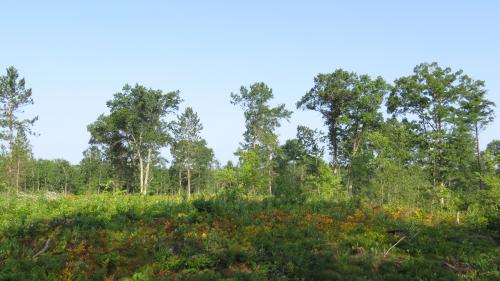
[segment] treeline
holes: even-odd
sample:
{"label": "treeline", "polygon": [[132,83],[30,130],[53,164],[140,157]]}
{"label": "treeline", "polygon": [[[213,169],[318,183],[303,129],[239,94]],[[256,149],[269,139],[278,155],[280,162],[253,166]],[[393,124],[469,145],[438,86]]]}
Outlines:
{"label": "treeline", "polygon": [[[296,103],[297,109],[318,111],[326,124],[324,132],[298,125],[296,137],[280,145],[276,129],[293,114],[284,105],[272,106],[273,90],[264,83],[256,83],[230,94],[230,103],[241,108],[245,118],[245,130],[240,148],[235,152],[239,160],[222,165],[215,159],[213,151],[201,136],[202,121],[191,107],[179,112],[182,99],[179,91],[166,92],[137,85],[126,85],[107,103],[109,114],[103,114],[87,127],[92,137],[80,163],[74,166],[64,160],[48,160],[34,159],[28,137],[37,118],[21,119],[25,106],[33,103],[31,89],[27,89],[15,68],[10,67],[0,79],[0,124],[2,129],[1,186],[7,192],[53,191],[71,193],[102,192],[123,192],[149,194],[177,194],[189,196],[194,193],[228,192],[267,195],[298,201],[309,195],[328,196],[334,198],[358,197],[379,204],[402,203],[413,204],[449,204],[452,193],[465,193],[500,188],[500,141],[492,141],[483,152],[479,147],[480,132],[493,121],[495,104],[487,99],[484,81],[474,79],[460,71],[440,67],[437,63],[424,63],[415,67],[412,74],[398,78],[392,84],[379,77],[374,78],[341,69],[314,77],[312,88]],[[171,158],[165,159],[160,152],[164,148],[170,149]]]}

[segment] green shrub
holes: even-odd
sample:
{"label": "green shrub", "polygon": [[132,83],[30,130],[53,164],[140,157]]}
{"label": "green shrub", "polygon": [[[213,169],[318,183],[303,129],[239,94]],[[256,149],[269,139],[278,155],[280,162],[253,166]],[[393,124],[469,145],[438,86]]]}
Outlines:
{"label": "green shrub", "polygon": [[194,207],[198,212],[204,213],[203,212],[207,213],[211,213],[215,211],[216,209],[216,207],[213,200],[211,200],[203,198],[198,198],[192,201],[193,208]]}
{"label": "green shrub", "polygon": [[[322,280],[494,280],[500,277],[500,249],[498,245],[498,190],[490,188],[476,193],[472,199],[462,198],[462,205],[467,207],[460,225],[454,223],[451,210],[432,212],[428,209],[402,208],[385,209],[351,200],[336,202],[329,198],[313,198],[299,204],[290,201],[278,204],[275,198],[250,197],[227,203],[220,199],[198,198],[189,203],[177,198],[158,196],[137,196],[108,194],[62,197],[57,199],[0,197],[0,280],[171,280]],[[408,236],[384,257],[384,253],[400,239],[401,235]],[[48,238],[52,239],[49,247],[35,258],[32,257],[43,248]]]}

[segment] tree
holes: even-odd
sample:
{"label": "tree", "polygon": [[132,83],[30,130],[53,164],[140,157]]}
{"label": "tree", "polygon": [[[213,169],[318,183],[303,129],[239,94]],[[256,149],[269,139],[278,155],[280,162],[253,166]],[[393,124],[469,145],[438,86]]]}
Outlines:
{"label": "tree", "polygon": [[31,127],[37,119],[37,117],[30,119],[23,119],[19,117],[24,113],[23,108],[28,105],[33,104],[32,93],[31,88],[26,88],[26,83],[24,78],[19,79],[19,72],[12,66],[6,69],[6,74],[0,77],[0,126],[2,129],[1,136],[3,140],[7,141],[8,147],[8,159],[7,170],[9,189],[16,184],[16,191],[19,190],[18,172],[16,172],[16,167],[18,163],[14,158],[16,142],[16,136],[19,132],[23,135],[31,132]]}
{"label": "tree", "polygon": [[[403,166],[407,167],[411,165],[421,165],[418,161],[419,157],[417,148],[418,144],[418,135],[415,131],[415,125],[407,120],[400,121],[393,117],[387,119],[381,126],[379,130],[370,133],[367,139],[370,149],[376,158],[384,162],[386,161],[394,163],[399,166]],[[384,165],[380,161],[377,166]]]}
{"label": "tree", "polygon": [[171,153],[175,158],[175,163],[180,166],[179,175],[180,183],[182,183],[182,175],[181,168],[186,171],[187,184],[186,189],[189,198],[192,192],[191,186],[192,174],[194,168],[202,168],[202,166],[209,164],[213,158],[213,154],[212,150],[206,147],[206,142],[201,138],[200,133],[202,131],[203,127],[198,116],[191,107],[187,107],[183,113],[179,116],[177,121],[173,123],[174,143],[171,149]]}
{"label": "tree", "polygon": [[319,165],[322,160],[324,149],[320,144],[319,139],[323,138],[318,130],[313,130],[305,126],[298,125],[296,138],[287,140],[280,148],[280,154],[278,158],[279,168],[280,173],[291,169],[297,171],[299,184],[302,185],[310,175],[314,175],[317,174]]}
{"label": "tree", "polygon": [[81,187],[83,186],[82,175],[79,165],[73,165],[66,160],[62,159],[49,160],[37,159],[32,159],[30,167],[31,173],[25,173],[24,177],[24,186],[26,191],[28,186],[31,186],[32,191],[47,191],[62,192],[66,194],[70,192],[75,193],[81,191]]}
{"label": "tree", "polygon": [[197,192],[200,192],[202,187],[209,187],[211,182],[213,182],[213,169],[215,161],[214,158],[214,153],[212,149],[208,147],[206,141],[202,139],[202,140],[197,143],[196,153],[194,155],[194,162],[192,174],[193,178],[192,183],[195,188]]}
{"label": "tree", "polygon": [[301,144],[307,154],[313,157],[319,158],[323,157],[324,153],[324,147],[320,144],[320,140],[323,139],[322,131],[314,130],[300,124],[297,128],[297,139]]}
{"label": "tree", "polygon": [[240,148],[235,154],[239,157],[238,180],[246,192],[263,193],[267,186],[268,192],[273,192],[270,186],[272,179],[271,177],[272,167],[268,161],[268,159],[262,152],[257,149],[249,149],[247,152]]}
{"label": "tree", "polygon": [[21,181],[27,171],[27,166],[29,166],[32,157],[32,153],[30,144],[23,127],[19,127],[17,131],[13,147],[11,148],[11,152],[10,161],[13,166],[11,170],[15,176],[15,185],[16,193],[19,193]]}
{"label": "tree", "polygon": [[229,188],[233,188],[237,187],[238,181],[237,174],[237,170],[236,168],[231,161],[228,161],[226,165],[222,168],[217,169],[214,174],[214,179],[217,186],[217,188],[221,188],[224,189]]}
{"label": "tree", "polygon": [[[422,158],[421,160],[425,167],[430,170],[433,186],[435,187],[448,181],[453,170],[454,161],[447,157],[452,153],[449,149],[459,149],[462,154],[469,150],[459,145],[450,145],[452,139],[455,144],[466,144],[469,132],[463,130],[464,123],[471,128],[478,126],[478,133],[481,126],[486,125],[491,116],[490,110],[491,104],[484,99],[484,85],[482,81],[474,81],[464,74],[462,70],[452,71],[450,67],[442,68],[435,62],[430,64],[426,63],[419,64],[415,67],[412,75],[402,77],[397,79],[387,102],[388,113],[408,119],[417,127],[417,132],[420,136],[419,143]],[[457,141],[457,137],[464,138]],[[479,137],[476,133],[476,142]]]}
{"label": "tree", "polygon": [[498,174],[496,175],[500,176],[500,140],[492,140],[487,146],[487,147],[483,154],[485,155],[484,159],[486,163],[487,168],[492,172]]}
{"label": "tree", "polygon": [[447,134],[443,150],[443,157],[446,169],[445,177],[443,183],[448,187],[456,190],[459,189],[465,190],[478,185],[482,180],[480,175],[475,153],[475,139],[469,128],[464,124],[459,123]]}
{"label": "tree", "polygon": [[364,163],[359,163],[358,167],[363,165],[360,170],[364,170],[367,175],[365,184],[366,188],[363,193],[370,199],[372,203],[382,206],[385,204],[393,204],[415,206],[423,207],[425,202],[424,198],[428,195],[429,187],[431,184],[428,178],[428,174],[423,170],[419,154],[418,145],[419,138],[416,126],[411,122],[405,119],[401,121],[393,117],[386,120],[381,126],[379,130],[371,132],[368,136],[367,140],[368,146],[369,160]]}
{"label": "tree", "polygon": [[278,165],[278,173],[277,182],[279,198],[299,202],[304,195],[315,193],[319,195],[341,195],[338,189],[340,182],[340,177],[335,175],[330,167],[322,158],[324,150],[319,141],[322,137],[320,132],[311,129],[304,126],[298,126],[297,131],[297,138],[288,140],[280,148],[280,152],[277,159]]}
{"label": "tree", "polygon": [[160,90],[148,89],[140,85],[131,86],[124,85],[122,92],[116,93],[113,99],[107,102],[110,114],[100,116],[97,121],[87,126],[91,136],[90,143],[103,146],[110,158],[116,170],[124,169],[124,171],[132,169],[138,170],[140,192],[147,195],[150,178],[149,174],[153,162],[158,155],[160,148],[166,146],[170,139],[170,135],[168,131],[168,123],[164,118],[169,114],[177,110],[181,101],[178,91],[164,93]]}
{"label": "tree", "polygon": [[481,153],[479,147],[479,132],[484,129],[487,125],[493,121],[494,117],[494,110],[495,104],[485,98],[486,92],[484,81],[471,79],[469,76],[465,75],[460,78],[461,99],[459,100],[460,108],[458,114],[459,119],[467,125],[473,132],[475,139],[475,143],[477,164],[477,168],[480,176],[479,182],[479,188],[483,189]]}
{"label": "tree", "polygon": [[152,168],[151,179],[151,190],[157,194],[166,194],[169,192],[173,195],[173,188],[169,171],[166,159],[161,158],[157,165]]}
{"label": "tree", "polygon": [[402,77],[396,80],[387,102],[388,113],[398,116],[402,115],[414,119],[413,123],[418,125],[418,132],[421,136],[420,141],[420,149],[426,153],[424,161],[431,166],[433,183],[436,186],[444,181],[444,143],[446,134],[446,130],[450,127],[454,111],[454,106],[459,98],[459,91],[457,85],[458,78],[462,73],[462,71],[453,72],[450,68],[440,68],[437,63],[428,64],[424,63],[415,67],[413,75]]}
{"label": "tree", "polygon": [[[284,103],[272,108],[268,103],[274,96],[272,90],[264,82],[251,84],[249,88],[242,86],[239,94],[231,93],[231,104],[238,105],[243,109],[245,118],[245,127],[243,149],[245,150],[239,153],[241,159],[249,159],[258,160],[258,162],[250,164],[267,175],[268,191],[272,195],[272,161],[278,144],[277,135],[275,132],[276,128],[280,126],[280,121],[283,119],[288,120],[292,113],[286,109]],[[257,155],[248,155],[248,157],[241,157],[241,153],[248,152],[253,149]]]}
{"label": "tree", "polygon": [[80,162],[80,167],[82,175],[83,182],[86,186],[88,191],[95,191],[100,192],[106,185],[106,184],[111,177],[110,164],[106,157],[105,153],[96,146],[92,146],[83,152],[83,158]]}
{"label": "tree", "polygon": [[55,159],[54,162],[56,169],[56,173],[57,173],[56,177],[55,177],[59,187],[59,190],[64,192],[65,195],[70,191],[75,189],[76,187],[71,184],[72,179],[74,178],[74,174],[72,165],[66,160],[62,159]]}
{"label": "tree", "polygon": [[[378,127],[382,120],[382,116],[379,110],[384,96],[388,89],[387,83],[379,76],[374,81],[367,75],[359,75],[353,72],[348,72],[342,69],[338,69],[332,73],[317,75],[314,79],[314,87],[303,96],[297,103],[297,108],[312,110],[320,112],[328,128],[328,139],[332,150],[332,166],[336,174],[341,163],[348,168],[350,176],[352,159],[356,157],[362,149],[367,135],[371,131]],[[349,189],[351,188],[349,181],[348,183]]]}

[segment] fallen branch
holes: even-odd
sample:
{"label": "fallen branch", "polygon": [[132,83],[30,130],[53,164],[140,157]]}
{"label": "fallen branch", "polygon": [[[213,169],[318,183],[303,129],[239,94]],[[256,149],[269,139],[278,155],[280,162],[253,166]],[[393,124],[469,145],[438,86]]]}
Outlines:
{"label": "fallen branch", "polygon": [[474,270],[469,264],[462,262],[453,258],[448,257],[446,261],[443,262],[444,265],[453,271],[462,273],[466,273]]}
{"label": "fallen branch", "polygon": [[393,245],[384,253],[384,258],[386,258],[389,252],[402,241],[407,237],[405,236],[402,237]]}
{"label": "fallen branch", "polygon": [[50,244],[50,240],[52,239],[48,238],[43,248],[32,257],[32,259],[34,259],[38,257],[38,256],[42,254],[46,251],[48,250]]}

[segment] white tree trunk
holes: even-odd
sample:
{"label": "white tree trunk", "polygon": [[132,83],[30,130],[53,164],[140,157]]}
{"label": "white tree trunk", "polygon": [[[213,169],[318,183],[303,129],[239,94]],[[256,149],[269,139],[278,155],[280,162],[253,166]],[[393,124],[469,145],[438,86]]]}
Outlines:
{"label": "white tree trunk", "polygon": [[191,177],[190,168],[188,165],[187,172],[187,186],[188,198],[190,198],[191,194]]}
{"label": "white tree trunk", "polygon": [[150,166],[151,160],[152,148],[148,148],[147,161],[144,174],[145,172],[143,187],[143,194],[146,195],[148,190],[149,180],[149,176]]}
{"label": "white tree trunk", "polygon": [[144,176],[144,171],[143,167],[144,165],[143,160],[141,156],[139,156],[139,161],[140,177],[140,191],[143,195],[144,189],[144,180],[143,182]]}

